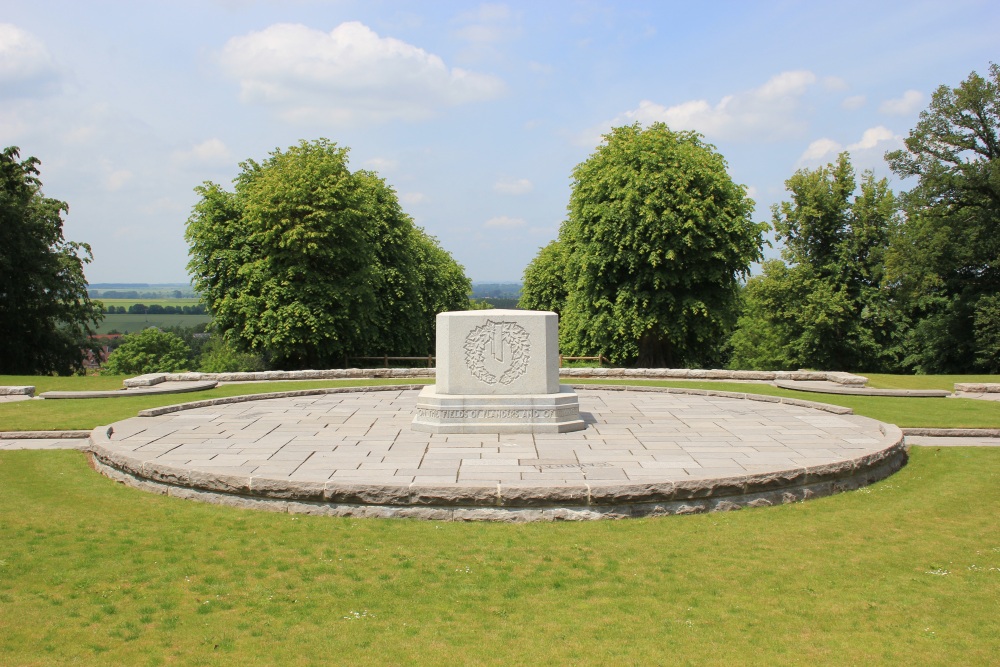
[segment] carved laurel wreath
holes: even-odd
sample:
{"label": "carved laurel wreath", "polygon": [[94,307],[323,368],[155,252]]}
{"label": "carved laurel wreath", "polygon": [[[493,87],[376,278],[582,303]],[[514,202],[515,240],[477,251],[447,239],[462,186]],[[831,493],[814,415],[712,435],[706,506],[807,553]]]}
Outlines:
{"label": "carved laurel wreath", "polygon": [[[513,322],[495,322],[489,319],[484,325],[474,328],[466,337],[464,345],[466,363],[474,377],[485,383],[508,385],[526,372],[529,361],[530,342],[528,332],[521,326]],[[509,346],[510,354],[510,366],[498,377],[486,369],[485,358],[487,347],[492,343],[498,324],[501,328],[503,340],[496,342],[502,345],[506,342]]]}

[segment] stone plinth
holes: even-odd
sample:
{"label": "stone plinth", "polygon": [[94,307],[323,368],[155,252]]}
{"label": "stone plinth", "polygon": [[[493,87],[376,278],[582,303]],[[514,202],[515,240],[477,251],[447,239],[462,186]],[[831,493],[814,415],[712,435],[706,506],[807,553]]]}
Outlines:
{"label": "stone plinth", "polygon": [[551,312],[506,310],[443,312],[437,316],[437,358],[436,385],[424,389],[419,396],[413,427],[416,431],[436,433],[550,433],[580,430],[586,427],[579,415],[579,400],[572,388],[559,385],[558,350],[558,317]]}
{"label": "stone plinth", "polygon": [[557,433],[582,430],[585,426],[579,415],[579,400],[574,390],[568,387],[562,387],[560,392],[551,394],[513,395],[450,395],[438,393],[435,386],[424,387],[418,396],[416,414],[412,427],[416,431],[436,433],[470,434],[479,433]]}

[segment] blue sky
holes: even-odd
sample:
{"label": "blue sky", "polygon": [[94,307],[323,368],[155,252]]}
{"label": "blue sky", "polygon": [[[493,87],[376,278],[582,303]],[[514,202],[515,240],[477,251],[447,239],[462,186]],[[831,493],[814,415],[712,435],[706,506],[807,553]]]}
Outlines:
{"label": "blue sky", "polygon": [[240,162],[304,140],[325,137],[350,148],[351,168],[374,169],[396,189],[405,210],[455,256],[474,281],[516,281],[539,248],[555,237],[566,212],[572,168],[591,154],[608,128],[637,121],[699,131],[726,157],[733,180],[746,185],[757,204],[756,220],[770,220],[769,206],[784,197],[784,181],[798,168],[819,166],[850,149],[856,167],[888,175],[881,155],[899,146],[940,84],[956,85],[974,70],[983,74],[998,55],[1000,4],[990,1],[820,2],[434,2],[213,0],[145,2],[5,1],[0,16],[0,144],[40,158],[45,194],[69,202],[66,238],[91,243],[95,258],[86,271],[90,282],[186,282],[185,225],[199,184],[208,179],[229,187]]}

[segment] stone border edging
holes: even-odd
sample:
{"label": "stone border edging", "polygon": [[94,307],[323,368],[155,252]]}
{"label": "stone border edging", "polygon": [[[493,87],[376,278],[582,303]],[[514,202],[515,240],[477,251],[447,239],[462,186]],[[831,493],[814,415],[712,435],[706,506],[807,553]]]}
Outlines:
{"label": "stone border edging", "polygon": [[1000,384],[994,383],[954,383],[954,392],[976,393],[980,394],[985,393],[1000,393]]}
{"label": "stone border edging", "polygon": [[798,381],[828,381],[847,386],[863,386],[868,382],[868,377],[839,372],[803,371],[756,371],[713,369],[657,369],[587,368],[560,368],[560,377],[567,378],[580,377],[587,378],[668,379],[691,379],[761,381],[789,380]]}
{"label": "stone border edging", "polygon": [[[157,463],[111,448],[112,426],[96,427],[89,435],[90,445],[87,450],[96,469],[112,479],[155,493],[228,505],[285,512],[358,517],[408,517],[442,520],[532,521],[537,520],[581,520],[696,513],[783,504],[857,488],[884,478],[901,468],[908,460],[902,431],[894,425],[878,423],[883,437],[879,450],[856,459],[829,464],[721,478],[655,483],[588,482],[556,486],[509,484],[484,485],[372,484],[339,481],[297,482],[282,478],[215,474]],[[670,388],[585,385],[586,389],[694,394],[789,404],[849,415],[851,410],[812,402],[727,392]],[[420,385],[337,388],[234,397],[170,406],[181,410],[220,404],[214,401],[240,402],[298,395],[413,389]]]}
{"label": "stone border edging", "polygon": [[[864,386],[868,381],[867,377],[839,372],[801,371],[754,371],[715,369],[657,369],[593,368],[559,368],[561,378],[585,377],[679,379],[745,380],[771,381],[778,380],[828,381],[847,386]],[[219,382],[238,382],[284,380],[364,379],[377,378],[399,379],[406,378],[434,378],[437,372],[435,368],[383,369],[343,369],[251,372],[245,373],[153,373],[124,380],[125,387],[146,387],[169,381],[186,381],[215,380]]]}
{"label": "stone border edging", "polygon": [[623,385],[577,384],[569,384],[573,389],[597,389],[611,391],[628,391],[685,394],[746,400],[790,405],[815,409],[840,415],[850,415],[854,414],[851,408],[826,403],[746,392],[736,392],[687,388]]}
{"label": "stone border edging", "polygon": [[46,400],[65,399],[114,398],[168,394],[174,394],[194,392],[207,390],[218,386],[218,382],[213,380],[195,382],[183,387],[159,387],[154,385],[134,387],[122,390],[95,390],[73,391],[50,391],[44,392],[38,396]]}
{"label": "stone border edging", "polygon": [[5,396],[17,396],[22,395],[33,396],[36,388],[35,386],[0,386],[0,395]]}
{"label": "stone border edging", "polygon": [[137,413],[137,417],[153,417],[185,410],[252,401],[315,395],[345,393],[363,393],[375,391],[395,391],[424,389],[424,384],[407,384],[403,385],[376,385],[353,387],[343,387],[321,388],[252,394],[248,394],[189,402],[184,403],[141,410]]}
{"label": "stone border edging", "polygon": [[798,381],[775,380],[774,385],[780,388],[797,391],[837,395],[849,395],[872,396],[933,398],[943,398],[950,397],[953,393],[945,390],[895,389],[880,389],[852,386],[843,386],[823,387],[811,385],[798,385]]}
{"label": "stone border edging", "polygon": [[65,431],[20,431],[0,432],[0,440],[39,439],[83,439],[88,438],[91,434],[90,430],[83,431],[79,430],[72,431],[68,430]]}
{"label": "stone border edging", "polygon": [[938,437],[1000,437],[1000,429],[951,428],[934,428],[910,427],[901,429],[904,435],[915,436]]}

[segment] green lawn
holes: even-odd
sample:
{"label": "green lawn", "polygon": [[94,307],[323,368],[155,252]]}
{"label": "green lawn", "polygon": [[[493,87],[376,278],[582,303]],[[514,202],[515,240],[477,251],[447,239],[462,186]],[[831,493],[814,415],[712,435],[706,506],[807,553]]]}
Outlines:
{"label": "green lawn", "polygon": [[873,374],[861,373],[869,379],[868,386],[875,388],[890,389],[937,389],[953,391],[955,383],[1000,383],[1000,376],[994,375],[905,375]]}
{"label": "green lawn", "polygon": [[[133,416],[142,409],[196,400],[255,393],[323,387],[416,383],[425,384],[432,380],[319,380],[313,381],[279,382],[228,385],[207,391],[185,394],[157,395],[120,398],[0,403],[0,431],[29,430],[76,430],[89,429]],[[858,414],[904,427],[1000,428],[1000,403],[969,399],[941,398],[904,398],[830,395],[786,390],[762,384],[699,381],[621,380],[580,380],[581,384],[621,384],[682,387],[763,394],[821,402],[852,408]],[[51,389],[80,389],[119,388],[123,378],[30,378],[0,375],[0,384],[36,384],[38,393]]]}
{"label": "green lawn", "polygon": [[136,333],[153,326],[163,329],[173,327],[194,327],[200,324],[209,324],[212,320],[211,315],[155,314],[105,314],[103,320],[96,329],[96,333],[103,334],[109,333],[114,330],[120,333]]}
{"label": "green lawn", "polygon": [[912,398],[838,395],[786,390],[764,384],[708,381],[612,380],[580,380],[584,384],[619,384],[680,387],[772,395],[850,407],[857,414],[905,427],[1000,428],[1000,403],[971,399],[945,398]]}
{"label": "green lawn", "polygon": [[0,665],[379,665],[992,665],[1000,652],[1000,448],[917,448],[908,467],[881,483],[853,492],[793,505],[720,514],[611,522],[515,525],[293,516],[222,507],[163,497],[124,487],[92,472],[79,452],[0,452]]}
{"label": "green lawn", "polygon": [[[389,384],[430,383],[432,380],[328,380],[230,384],[199,392],[109,398],[21,401],[0,403],[0,431],[41,430],[87,430],[134,416],[143,409],[192,401],[256,393],[287,391],[326,387],[360,386],[378,384]],[[121,388],[122,377],[118,377],[114,388]],[[4,379],[12,376],[0,376],[0,384],[5,384]],[[85,381],[91,378],[78,378]]]}

